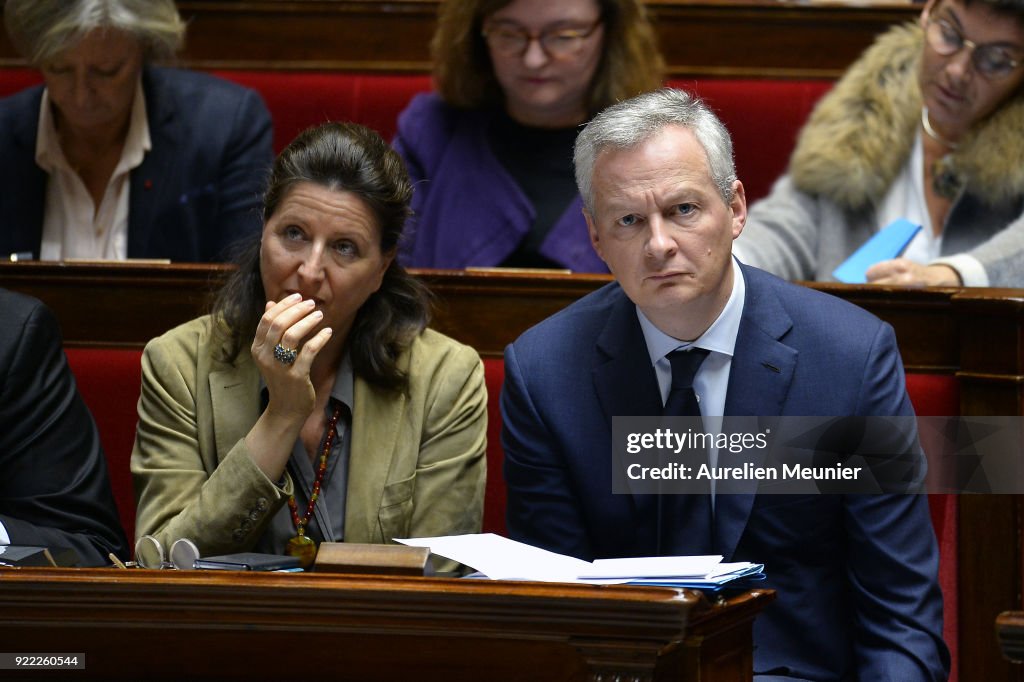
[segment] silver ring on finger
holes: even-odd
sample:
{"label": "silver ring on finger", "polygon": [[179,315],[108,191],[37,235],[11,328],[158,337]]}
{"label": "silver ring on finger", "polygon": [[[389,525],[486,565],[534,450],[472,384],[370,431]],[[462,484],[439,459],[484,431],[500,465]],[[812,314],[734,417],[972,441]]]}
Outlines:
{"label": "silver ring on finger", "polygon": [[295,362],[298,352],[296,349],[288,348],[284,347],[280,342],[274,347],[273,354],[275,359],[285,365],[290,365]]}

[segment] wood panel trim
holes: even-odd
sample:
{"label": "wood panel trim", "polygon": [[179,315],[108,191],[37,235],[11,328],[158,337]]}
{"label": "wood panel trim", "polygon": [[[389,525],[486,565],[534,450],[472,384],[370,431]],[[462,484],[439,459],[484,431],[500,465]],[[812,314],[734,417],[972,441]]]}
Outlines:
{"label": "wood panel trim", "polygon": [[[433,32],[439,0],[408,0],[397,2],[369,0],[272,0],[236,2],[185,0],[178,3],[182,16],[189,21],[189,37],[181,59],[183,66],[207,69],[325,70],[424,73],[430,72],[429,40]],[[885,2],[853,6],[834,3],[771,2],[764,0],[648,0],[647,4],[671,78],[715,76],[745,78],[836,78],[875,37],[893,24],[913,19],[919,12],[918,6]],[[0,30],[0,67],[24,65]]]}

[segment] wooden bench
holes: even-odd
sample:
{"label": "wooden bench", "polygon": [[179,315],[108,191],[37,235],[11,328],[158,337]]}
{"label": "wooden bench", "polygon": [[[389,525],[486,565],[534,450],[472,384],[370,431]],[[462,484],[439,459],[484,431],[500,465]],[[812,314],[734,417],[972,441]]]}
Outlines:
{"label": "wooden bench", "polygon": [[[43,299],[60,319],[68,356],[81,390],[99,425],[123,521],[129,534],[134,530],[134,506],[128,464],[135,429],[141,347],[148,339],[203,312],[205,298],[230,269],[226,266],[162,266],[21,263],[0,265],[0,285]],[[907,373],[908,388],[917,411],[923,415],[1024,415],[1024,290],[946,289],[919,290],[841,285],[814,285],[866,307],[894,325]],[[946,600],[946,637],[968,679],[977,679],[978,670],[992,672],[982,679],[1006,679],[990,635],[996,613],[1019,606],[1021,579],[1021,520],[1024,509],[1020,497],[981,495],[959,499],[933,496],[930,501],[942,559],[940,579]],[[484,527],[500,533],[504,527],[504,492],[498,399],[503,371],[500,355],[505,345],[525,329],[609,280],[601,275],[552,275],[540,277],[509,274],[421,271],[421,275],[439,295],[441,303],[435,327],[478,349],[484,359],[489,397],[489,470]]]}

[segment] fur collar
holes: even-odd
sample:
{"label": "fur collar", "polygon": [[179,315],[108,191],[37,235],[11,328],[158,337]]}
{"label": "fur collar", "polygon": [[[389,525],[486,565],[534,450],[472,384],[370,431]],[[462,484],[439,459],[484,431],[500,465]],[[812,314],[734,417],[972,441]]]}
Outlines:
{"label": "fur collar", "polygon": [[[908,156],[920,121],[922,99],[917,79],[923,36],[921,28],[915,23],[894,27],[875,42],[817,105],[799,136],[790,164],[790,174],[797,188],[809,194],[823,195],[846,209],[864,209],[880,203]],[[1024,196],[1024,93],[1018,93],[973,131],[962,142],[955,155],[955,164],[967,180],[967,191],[994,206]]]}

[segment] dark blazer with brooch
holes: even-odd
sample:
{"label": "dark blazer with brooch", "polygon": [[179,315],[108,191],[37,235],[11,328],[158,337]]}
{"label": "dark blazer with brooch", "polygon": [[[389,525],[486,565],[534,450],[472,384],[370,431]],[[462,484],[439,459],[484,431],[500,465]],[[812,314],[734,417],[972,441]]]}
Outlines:
{"label": "dark blazer with brooch", "polygon": [[13,544],[73,548],[84,566],[108,565],[110,551],[127,560],[129,555],[110,485],[106,462],[94,421],[79,394],[62,349],[58,324],[50,311],[39,301],[0,288],[0,412],[0,519]]}
{"label": "dark blazer with brooch", "polygon": [[[749,493],[715,495],[715,538],[726,561],[764,562],[769,586],[779,597],[755,622],[755,673],[776,676],[768,679],[925,681],[947,679],[950,656],[942,640],[942,601],[937,582],[938,556],[924,495],[760,495]],[[612,495],[611,437],[612,415],[660,415],[662,404],[635,307],[617,283],[609,284],[526,332],[506,349],[502,408],[510,538],[585,559],[656,554],[657,508],[654,496]],[[913,415],[904,385],[904,373],[891,327],[859,308],[744,266],[746,297],[732,361],[725,408],[726,415],[748,416]]]}
{"label": "dark blazer with brooch", "polygon": [[[132,258],[164,258],[180,262],[212,262],[228,260],[230,246],[241,238],[258,233],[261,228],[260,194],[272,160],[272,127],[269,113],[257,92],[202,73],[147,67],[142,76],[152,148],[130,175],[127,257]],[[34,163],[40,104],[43,90],[41,85],[0,100],[0,238],[0,257],[27,252],[39,258],[48,174]]]}

